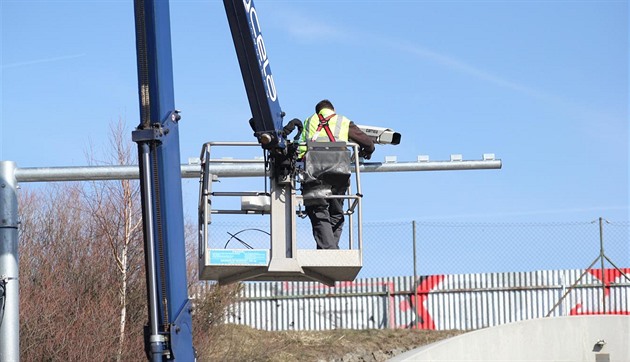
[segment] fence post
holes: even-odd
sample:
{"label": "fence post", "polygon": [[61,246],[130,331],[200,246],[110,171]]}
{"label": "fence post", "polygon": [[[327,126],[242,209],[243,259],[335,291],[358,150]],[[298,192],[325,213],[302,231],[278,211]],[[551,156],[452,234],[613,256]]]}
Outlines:
{"label": "fence post", "polygon": [[414,285],[415,285],[417,278],[417,268],[416,239],[416,222],[414,219],[412,222],[412,230],[413,236],[412,234],[413,250],[413,269]]}
{"label": "fence post", "polygon": [[601,216],[599,219],[599,225],[600,247],[600,255],[602,283],[602,303],[603,313],[606,314],[606,280],[604,260],[605,258],[604,246],[603,237],[603,219]]}
{"label": "fence post", "polygon": [[418,287],[417,266],[416,231],[416,221],[412,219],[412,231],[413,253],[413,292],[414,300],[413,305],[416,323],[415,324],[416,329],[418,329],[418,306],[419,308],[418,301]]}

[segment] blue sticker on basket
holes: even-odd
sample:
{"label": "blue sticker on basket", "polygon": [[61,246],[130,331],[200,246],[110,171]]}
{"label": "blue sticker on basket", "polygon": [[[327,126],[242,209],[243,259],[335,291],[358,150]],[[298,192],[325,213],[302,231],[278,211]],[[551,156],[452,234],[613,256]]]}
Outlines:
{"label": "blue sticker on basket", "polygon": [[210,265],[260,265],[264,266],[268,265],[268,250],[243,250],[221,249],[213,249],[209,251],[210,253]]}

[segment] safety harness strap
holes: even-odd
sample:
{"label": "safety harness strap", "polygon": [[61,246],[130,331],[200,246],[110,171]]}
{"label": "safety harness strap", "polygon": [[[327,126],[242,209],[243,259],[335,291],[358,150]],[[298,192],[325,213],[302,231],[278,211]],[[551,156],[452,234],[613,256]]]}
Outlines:
{"label": "safety harness strap", "polygon": [[[317,129],[315,133],[311,139],[313,142],[317,140],[319,133],[322,129],[322,127],[325,131],[328,137],[331,142],[336,142],[335,138],[330,128],[328,123],[331,118],[335,116],[335,112],[327,117],[324,118],[321,114],[318,114],[320,122]],[[338,122],[339,124],[339,119]]]}

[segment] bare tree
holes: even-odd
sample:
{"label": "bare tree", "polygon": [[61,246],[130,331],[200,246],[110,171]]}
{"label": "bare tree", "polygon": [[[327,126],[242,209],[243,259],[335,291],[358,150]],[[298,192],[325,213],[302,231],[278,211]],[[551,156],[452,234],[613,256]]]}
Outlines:
{"label": "bare tree", "polygon": [[110,316],[114,311],[111,301],[112,270],[109,266],[107,255],[98,247],[95,234],[88,215],[82,209],[82,191],[79,184],[50,187],[43,192],[22,192],[20,196],[21,206],[20,280],[21,296],[20,300],[21,352],[23,360],[86,360],[93,356],[103,355],[113,348],[112,338],[93,338],[98,335],[108,335],[114,325]]}
{"label": "bare tree", "polygon": [[[128,295],[128,288],[131,281],[138,281],[138,273],[142,258],[142,222],[138,182],[129,180],[105,182],[93,182],[86,196],[85,205],[93,216],[98,235],[108,246],[115,265],[119,280],[118,284],[119,314],[118,343],[116,359],[120,361],[123,357],[126,338]],[[135,160],[131,153],[132,146],[125,131],[124,121],[120,120],[110,128],[110,147],[111,153],[106,160],[99,163],[123,165],[133,164]]]}
{"label": "bare tree", "polygon": [[[21,352],[23,360],[91,360],[96,359],[137,360],[142,357],[142,328],[146,317],[143,266],[141,218],[137,182],[127,180],[116,182],[102,182],[47,185],[31,189],[24,187],[20,195],[20,226]],[[129,143],[125,143],[124,126],[121,122],[111,127],[110,144],[111,153],[106,158],[110,164],[132,164],[133,160]],[[129,335],[130,328],[134,331]]]}
{"label": "bare tree", "polygon": [[[20,214],[20,339],[21,359],[27,361],[65,361],[110,360],[127,361],[144,359],[143,344],[143,329],[147,317],[140,203],[137,181],[120,181],[24,186],[19,194]],[[233,336],[228,336],[220,326],[230,306],[238,297],[239,285],[224,287],[197,281],[196,233],[190,223],[187,227],[186,241],[188,248],[189,288],[196,308],[193,331],[195,343],[201,353],[201,360],[229,360],[224,347],[233,352],[239,348],[239,341]],[[134,164],[134,156],[122,121],[111,127],[109,153],[97,162],[92,155],[92,164]]]}

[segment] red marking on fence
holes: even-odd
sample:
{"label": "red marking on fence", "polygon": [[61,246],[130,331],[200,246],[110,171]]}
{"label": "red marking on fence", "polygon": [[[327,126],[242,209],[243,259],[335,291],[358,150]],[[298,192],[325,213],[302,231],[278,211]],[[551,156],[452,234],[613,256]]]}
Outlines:
{"label": "red marking on fence", "polygon": [[610,284],[618,282],[618,279],[625,278],[624,274],[627,276],[630,272],[630,268],[620,270],[616,269],[605,269],[603,274],[601,269],[589,269],[588,272],[593,276],[599,280],[604,282],[605,286],[605,295],[609,297],[610,289]]}
{"label": "red marking on fence", "polygon": [[435,330],[435,324],[430,313],[425,304],[428,298],[430,292],[434,290],[444,279],[446,275],[433,275],[433,276],[420,277],[421,282],[417,287],[415,294],[410,297],[411,306],[409,302],[401,303],[401,310],[405,311],[409,309],[412,305],[416,305],[416,322],[413,328],[416,329],[420,329]]}
{"label": "red marking on fence", "polygon": [[582,304],[578,303],[571,309],[569,315],[572,316],[595,315],[630,315],[630,311],[626,311],[618,310],[602,312],[592,311],[582,311]]}

